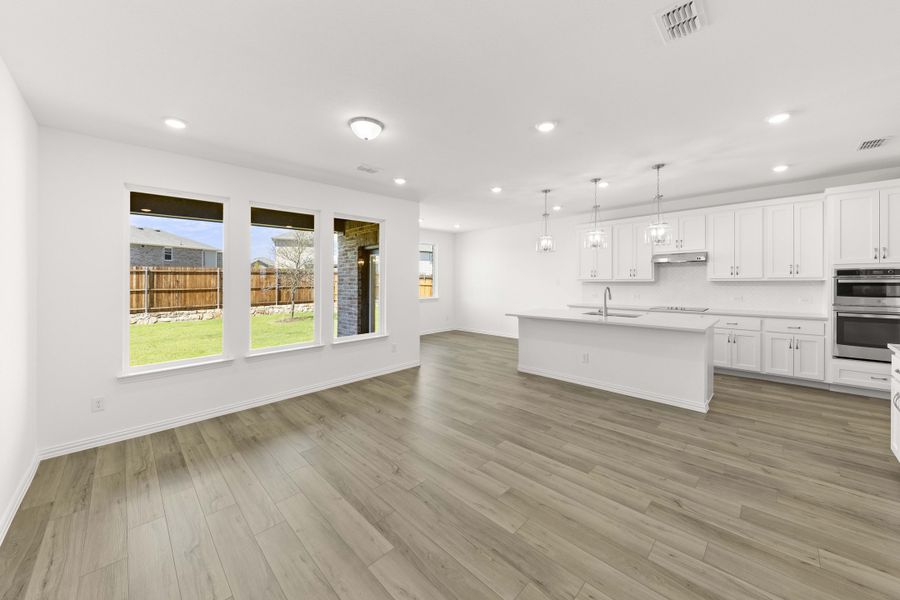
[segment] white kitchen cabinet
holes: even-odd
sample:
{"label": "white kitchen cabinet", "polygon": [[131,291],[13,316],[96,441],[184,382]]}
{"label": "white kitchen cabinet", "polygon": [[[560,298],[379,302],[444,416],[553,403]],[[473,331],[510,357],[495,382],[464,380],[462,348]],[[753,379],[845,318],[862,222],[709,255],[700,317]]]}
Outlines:
{"label": "white kitchen cabinet", "polygon": [[608,243],[606,248],[596,248],[586,247],[587,238],[593,228],[579,229],[577,241],[579,250],[579,279],[584,280],[608,281],[612,279],[612,252],[610,230],[610,226],[600,226],[601,231],[605,232]]}
{"label": "white kitchen cabinet", "polygon": [[706,213],[692,213],[683,215],[674,215],[666,218],[672,227],[673,234],[671,242],[666,245],[652,246],[652,254],[663,254],[673,252],[681,252],[704,251],[706,247]]}
{"label": "white kitchen cabinet", "polygon": [[890,443],[891,449],[897,459],[900,460],[900,357],[895,351],[892,357],[891,400],[891,404],[890,408],[891,416]]}
{"label": "white kitchen cabinet", "polygon": [[833,205],[833,211],[835,231],[834,264],[868,263],[879,262],[881,254],[880,233],[881,229],[879,215],[880,210],[879,193],[876,189],[836,194],[829,197]]}
{"label": "white kitchen cabinet", "polygon": [[879,194],[880,246],[880,262],[900,263],[900,187],[881,189]]}
{"label": "white kitchen cabinet", "polygon": [[824,205],[822,201],[812,201],[769,206],[764,209],[765,219],[765,277],[771,279],[824,279]]}
{"label": "white kitchen cabinet", "polygon": [[822,381],[824,377],[824,363],[825,345],[823,336],[803,335],[793,335],[781,333],[767,333],[763,333],[764,345],[764,372],[768,374]]}
{"label": "white kitchen cabinet", "polygon": [[709,216],[707,221],[708,227],[709,252],[708,279],[762,279],[764,274],[763,263],[763,209],[759,207],[750,208],[716,213]]}
{"label": "white kitchen cabinet", "polygon": [[652,260],[652,247],[644,242],[643,233],[644,223],[622,223],[612,226],[612,249],[613,279],[623,281],[653,281],[654,275]]}
{"label": "white kitchen cabinet", "polygon": [[733,369],[758,372],[761,370],[760,357],[760,332],[715,328],[714,333],[714,366],[718,366]]}

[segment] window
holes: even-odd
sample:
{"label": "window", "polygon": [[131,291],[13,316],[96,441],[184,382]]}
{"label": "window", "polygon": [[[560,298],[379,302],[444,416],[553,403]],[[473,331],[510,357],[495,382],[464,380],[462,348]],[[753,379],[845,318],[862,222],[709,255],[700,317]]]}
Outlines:
{"label": "window", "polygon": [[316,341],[315,296],[315,215],[251,207],[251,250],[250,281],[251,302],[250,315],[250,349],[260,349],[310,343]]}
{"label": "window", "polygon": [[343,337],[376,333],[382,330],[383,303],[381,297],[381,275],[383,266],[381,262],[381,225],[376,222],[336,218],[334,222],[334,248],[333,252],[334,274],[334,331],[336,337]]}
{"label": "window", "polygon": [[[187,360],[217,355],[223,352],[222,323],[222,276],[221,261],[223,241],[223,205],[219,203],[136,192],[131,192],[130,197],[129,335],[127,365],[133,367]],[[209,256],[219,257],[210,266]]]}
{"label": "window", "polygon": [[434,244],[420,243],[418,250],[419,279],[418,286],[419,291],[418,296],[420,299],[437,297],[437,292],[435,284],[435,255],[436,249]]}

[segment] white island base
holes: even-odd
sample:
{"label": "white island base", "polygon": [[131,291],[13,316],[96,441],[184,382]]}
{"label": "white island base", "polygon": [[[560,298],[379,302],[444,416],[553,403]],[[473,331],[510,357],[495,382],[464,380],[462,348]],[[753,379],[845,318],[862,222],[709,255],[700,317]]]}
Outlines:
{"label": "white island base", "polygon": [[713,394],[713,329],[716,319],[684,315],[644,315],[635,318],[587,316],[581,311],[553,310],[541,310],[511,314],[519,319],[518,358],[518,371],[552,378],[706,413]]}

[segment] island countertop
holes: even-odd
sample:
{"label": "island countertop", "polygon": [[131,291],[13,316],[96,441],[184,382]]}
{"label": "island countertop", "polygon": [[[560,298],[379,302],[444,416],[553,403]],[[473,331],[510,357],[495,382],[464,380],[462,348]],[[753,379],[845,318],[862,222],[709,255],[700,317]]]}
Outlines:
{"label": "island countertop", "polygon": [[[588,315],[586,310],[570,309],[559,309],[541,308],[507,313],[507,316],[542,320],[581,323],[589,325],[610,326],[608,325],[691,332],[704,332],[713,327],[718,321],[720,317],[713,315],[680,314],[664,313],[652,313],[626,317],[611,315],[605,318],[598,315]],[[609,313],[616,313],[615,309],[610,309]]]}

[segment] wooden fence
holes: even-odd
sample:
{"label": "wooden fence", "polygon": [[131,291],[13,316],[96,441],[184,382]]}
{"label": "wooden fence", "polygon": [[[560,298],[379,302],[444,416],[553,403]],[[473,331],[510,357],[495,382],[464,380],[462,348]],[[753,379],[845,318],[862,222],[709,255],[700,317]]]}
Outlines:
{"label": "wooden fence", "polygon": [[[213,309],[222,307],[222,269],[193,267],[130,267],[130,313]],[[250,300],[252,306],[290,304],[290,289],[282,286],[274,270],[254,270],[250,271]],[[295,290],[295,303],[314,303],[314,288],[302,287]],[[419,297],[432,297],[432,279],[420,278],[419,283]],[[334,292],[336,301],[337,287],[337,274],[335,272]]]}

